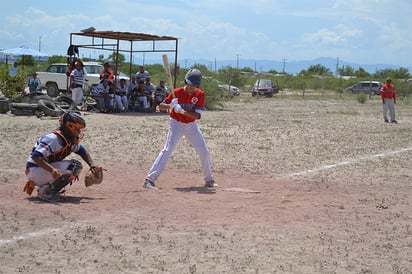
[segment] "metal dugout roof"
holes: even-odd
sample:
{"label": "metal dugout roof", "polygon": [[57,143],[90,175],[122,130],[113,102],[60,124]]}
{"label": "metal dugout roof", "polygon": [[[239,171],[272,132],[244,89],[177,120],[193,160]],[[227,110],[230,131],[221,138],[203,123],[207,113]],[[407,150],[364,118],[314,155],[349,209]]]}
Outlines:
{"label": "metal dugout roof", "polygon": [[[132,65],[133,53],[142,52],[140,53],[149,52],[170,52],[174,53],[174,73],[176,73],[177,69],[178,38],[169,36],[161,36],[149,34],[128,32],[108,31],[97,31],[92,27],[78,32],[70,34],[70,46],[75,46],[79,48],[83,48],[112,51],[116,53],[115,67],[113,71],[118,72],[118,56],[119,52],[128,52],[130,55],[130,73],[132,73]],[[150,49],[139,49],[135,44],[142,42],[151,42],[153,43]],[[158,44],[162,42],[174,42],[174,48],[159,48]],[[80,37],[90,37],[90,42],[86,44],[82,43],[77,43],[74,41]],[[119,41],[127,41],[131,44],[129,48],[122,48]],[[176,86],[176,75],[174,75],[174,86]]]}

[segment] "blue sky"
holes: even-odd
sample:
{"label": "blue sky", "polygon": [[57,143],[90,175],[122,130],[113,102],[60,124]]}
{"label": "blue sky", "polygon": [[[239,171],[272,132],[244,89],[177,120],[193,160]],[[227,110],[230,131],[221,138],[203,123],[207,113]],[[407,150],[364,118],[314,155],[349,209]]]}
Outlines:
{"label": "blue sky", "polygon": [[[52,55],[65,55],[69,43],[70,33],[92,26],[99,31],[108,30],[134,32],[180,37],[178,56],[179,62],[185,59],[232,60],[241,59],[287,61],[310,60],[320,57],[333,57],[349,62],[368,64],[380,63],[397,65],[406,67],[412,64],[412,1],[408,0],[260,0],[247,1],[241,0],[170,1],[162,0],[70,1],[44,1],[15,0],[3,3],[0,12],[0,50],[26,45]],[[98,53],[89,51],[86,56],[97,57]],[[138,64],[141,57],[135,56]]]}

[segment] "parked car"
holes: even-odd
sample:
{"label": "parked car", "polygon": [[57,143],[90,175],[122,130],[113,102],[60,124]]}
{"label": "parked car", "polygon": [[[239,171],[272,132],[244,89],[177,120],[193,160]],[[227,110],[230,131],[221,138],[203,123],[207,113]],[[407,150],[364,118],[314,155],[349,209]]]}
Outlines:
{"label": "parked car", "polygon": [[354,94],[358,94],[362,93],[365,94],[380,95],[380,90],[383,85],[383,83],[382,82],[374,81],[361,81],[351,86],[346,89],[347,92]]}
{"label": "parked car", "polygon": [[219,86],[227,95],[228,96],[232,97],[233,96],[238,96],[240,95],[240,91],[239,88],[233,85],[223,84],[219,84]]}
{"label": "parked car", "polygon": [[279,91],[279,89],[276,84],[275,86],[270,79],[258,79],[254,84],[252,90],[252,96],[261,95],[267,96],[268,97],[272,97],[274,93],[278,93]]}
{"label": "parked car", "polygon": [[118,75],[118,80],[125,79],[127,83],[128,82],[130,81],[130,77],[124,73],[123,72],[119,72]]}
{"label": "parked car", "polygon": [[[57,97],[61,91],[66,91],[68,87],[68,76],[66,75],[67,67],[67,63],[54,63],[47,68],[45,72],[38,72],[38,77],[47,90],[47,94],[52,97]],[[84,62],[85,79],[89,86],[93,86],[98,85],[100,81],[100,72],[104,67],[100,63],[96,62]]]}
{"label": "parked car", "polygon": [[222,96],[229,97],[237,96],[240,95],[240,89],[237,87],[233,85],[223,84],[218,80],[212,77],[208,76],[205,76],[202,78],[211,83],[212,83],[220,88],[222,92]]}

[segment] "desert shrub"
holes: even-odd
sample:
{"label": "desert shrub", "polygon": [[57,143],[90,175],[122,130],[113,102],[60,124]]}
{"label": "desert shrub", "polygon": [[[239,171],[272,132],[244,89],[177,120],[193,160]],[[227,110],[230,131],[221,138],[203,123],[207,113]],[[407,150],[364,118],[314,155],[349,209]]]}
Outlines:
{"label": "desert shrub", "polygon": [[367,97],[367,95],[365,94],[358,94],[356,98],[358,102],[362,104],[366,103]]}
{"label": "desert shrub", "polygon": [[23,75],[19,74],[16,78],[15,80],[11,81],[9,78],[8,70],[6,66],[1,66],[0,69],[0,94],[9,98],[13,97],[15,95],[23,90],[25,86],[25,78]]}
{"label": "desert shrub", "polygon": [[211,81],[202,80],[202,84],[201,89],[205,92],[206,98],[206,108],[209,110],[214,110],[222,108],[224,104],[224,100],[222,96],[222,91],[217,84]]}

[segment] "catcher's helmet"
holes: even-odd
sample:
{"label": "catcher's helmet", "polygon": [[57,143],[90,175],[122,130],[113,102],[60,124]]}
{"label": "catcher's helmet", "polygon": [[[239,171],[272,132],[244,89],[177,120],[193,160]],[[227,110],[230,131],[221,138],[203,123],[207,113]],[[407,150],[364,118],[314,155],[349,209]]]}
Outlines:
{"label": "catcher's helmet", "polygon": [[190,69],[186,74],[185,79],[185,83],[191,85],[195,86],[200,87],[202,79],[202,77],[201,72],[197,69]]}
{"label": "catcher's helmet", "polygon": [[76,144],[80,143],[80,141],[83,137],[84,133],[83,132],[86,126],[86,124],[85,120],[81,117],[79,113],[75,112],[65,112],[60,118],[60,126],[62,127],[62,131],[66,134],[70,134],[70,139],[74,139],[73,140]]}

